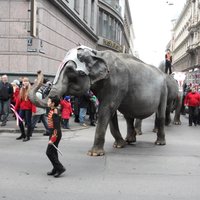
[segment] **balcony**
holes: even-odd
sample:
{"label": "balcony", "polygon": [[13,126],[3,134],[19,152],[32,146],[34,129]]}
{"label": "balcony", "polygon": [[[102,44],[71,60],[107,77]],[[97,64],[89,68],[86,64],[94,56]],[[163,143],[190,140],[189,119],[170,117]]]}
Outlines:
{"label": "balcony", "polygon": [[188,46],[186,52],[190,54],[194,54],[196,52],[197,46],[196,44],[192,44]]}

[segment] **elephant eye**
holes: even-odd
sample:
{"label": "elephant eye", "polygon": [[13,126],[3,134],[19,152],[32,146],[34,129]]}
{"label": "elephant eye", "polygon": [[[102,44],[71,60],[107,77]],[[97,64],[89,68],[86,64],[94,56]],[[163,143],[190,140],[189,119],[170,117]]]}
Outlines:
{"label": "elephant eye", "polygon": [[70,60],[65,64],[64,68],[65,67],[67,67],[68,70],[72,70],[77,69],[77,64],[74,62],[76,61]]}

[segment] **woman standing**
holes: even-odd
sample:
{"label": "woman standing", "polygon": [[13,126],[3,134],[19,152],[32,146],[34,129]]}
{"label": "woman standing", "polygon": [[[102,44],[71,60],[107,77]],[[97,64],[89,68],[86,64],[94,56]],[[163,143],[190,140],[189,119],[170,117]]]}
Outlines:
{"label": "woman standing", "polygon": [[31,86],[28,78],[26,77],[24,77],[22,81],[22,86],[20,89],[20,91],[17,99],[16,100],[15,110],[18,111],[19,109],[19,114],[20,116],[25,122],[27,126],[27,132],[25,132],[25,130],[24,126],[23,121],[19,121],[19,125],[21,133],[21,135],[17,138],[16,139],[18,140],[23,139],[24,143],[25,142],[29,140],[30,140],[31,132],[31,124],[32,112],[34,112],[36,111],[36,107],[32,103],[29,98],[28,96],[28,92],[29,92]]}

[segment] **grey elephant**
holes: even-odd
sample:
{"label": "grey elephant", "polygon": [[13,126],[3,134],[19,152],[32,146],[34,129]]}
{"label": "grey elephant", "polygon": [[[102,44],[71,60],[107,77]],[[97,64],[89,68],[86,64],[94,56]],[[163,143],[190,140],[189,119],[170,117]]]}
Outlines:
{"label": "grey elephant", "polygon": [[[98,122],[97,123],[93,147],[88,151],[88,155],[95,156],[100,156],[105,154],[104,150],[105,136],[108,124],[110,124],[111,133],[115,139],[114,146],[117,147],[124,147],[126,142],[131,143],[136,141],[136,136],[133,123],[135,118],[143,119],[148,117],[157,111],[158,121],[158,127],[157,138],[154,144],[161,145],[166,145],[164,128],[165,118],[165,113],[167,101],[167,88],[165,75],[157,68],[149,65],[130,55],[119,53],[115,53],[111,51],[97,51],[84,46],[80,46],[73,49],[68,52],[59,69],[54,80],[49,96],[56,96],[71,95],[80,96],[90,89],[93,91],[99,100]],[[35,93],[42,81],[42,75],[41,72],[38,76],[38,81],[32,88],[29,94],[30,99],[38,106],[45,107],[47,106],[47,99],[41,100],[36,97]],[[124,116],[127,122],[127,132],[126,141],[123,139],[118,127],[117,114],[118,109]]]}
{"label": "grey elephant", "polygon": [[[174,117],[173,122],[175,125],[179,125],[181,124],[180,117],[182,103],[183,93],[180,91],[179,90],[177,81],[174,79],[172,73],[171,75],[167,75],[166,73],[167,86],[168,90],[168,100],[167,105],[168,105],[166,113],[166,125],[167,125],[171,122],[170,113],[170,112],[175,110],[175,114]],[[164,61],[162,61],[159,66],[159,68],[164,74],[165,65]]]}
{"label": "grey elephant", "polygon": [[[180,117],[182,102],[182,92],[180,92],[178,88],[178,84],[176,80],[174,79],[172,75],[163,74],[166,76],[167,88],[168,92],[167,97],[167,104],[165,118],[165,125],[169,125],[171,122],[171,112],[175,111],[173,122],[173,124],[178,125],[180,125],[181,124]],[[141,127],[142,125],[142,120],[138,119],[136,119],[135,128],[136,133],[139,135],[143,134],[142,133]],[[159,68],[164,74],[165,66],[164,62],[161,62],[159,66]],[[157,132],[157,123],[155,119],[155,122],[153,132]]]}

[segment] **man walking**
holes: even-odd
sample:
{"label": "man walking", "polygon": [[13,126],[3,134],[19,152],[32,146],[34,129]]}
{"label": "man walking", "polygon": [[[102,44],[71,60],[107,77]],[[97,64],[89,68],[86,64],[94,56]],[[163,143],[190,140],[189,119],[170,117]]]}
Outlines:
{"label": "man walking", "polygon": [[13,95],[13,89],[12,85],[8,82],[8,78],[7,75],[3,75],[0,82],[0,118],[2,122],[1,126],[5,126],[7,121],[7,119],[9,115],[10,106],[10,102]]}

